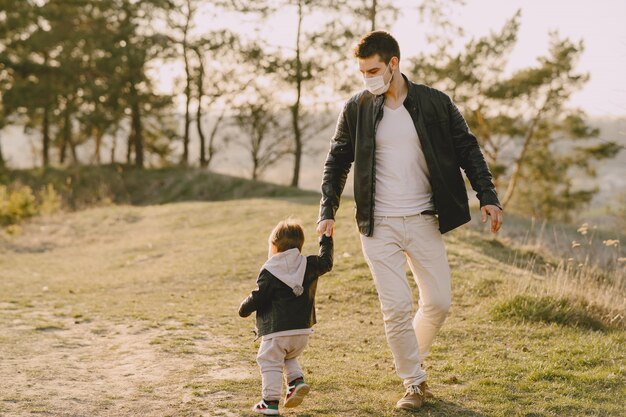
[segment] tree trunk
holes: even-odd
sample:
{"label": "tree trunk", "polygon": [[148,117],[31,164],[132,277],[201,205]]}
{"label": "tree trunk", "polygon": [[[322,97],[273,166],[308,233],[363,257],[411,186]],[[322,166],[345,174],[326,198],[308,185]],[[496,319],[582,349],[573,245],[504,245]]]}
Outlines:
{"label": "tree trunk", "polygon": [[198,103],[198,107],[196,113],[196,122],[197,130],[200,141],[200,166],[205,169],[208,165],[208,161],[206,157],[206,140],[203,129],[202,124],[202,116],[203,116],[201,108],[202,108],[202,97],[199,97]]}
{"label": "tree trunk", "polygon": [[550,91],[542,107],[537,112],[529,128],[525,138],[520,155],[517,159],[515,164],[504,196],[502,200],[502,205],[504,209],[512,198],[512,197],[516,188],[519,175],[522,166],[525,162],[525,157],[532,139],[533,139],[536,127],[540,120],[543,113],[551,98],[552,91]]}
{"label": "tree trunk", "polygon": [[66,139],[64,135],[62,135],[61,138],[61,142],[59,150],[59,164],[64,166],[66,158],[67,154],[67,144]]}
{"label": "tree trunk", "polygon": [[76,146],[73,141],[72,135],[71,114],[71,107],[67,106],[63,113],[62,146],[61,144],[60,159],[60,164],[64,164],[65,162],[67,150],[68,146],[69,146],[72,156],[73,163],[76,164],[78,161],[76,151]]}
{"label": "tree trunk", "polygon": [[183,56],[185,67],[186,78],[185,93],[186,98],[185,107],[185,120],[183,140],[183,153],[180,165],[187,166],[189,162],[189,155],[190,127],[191,121],[190,115],[191,87],[192,79],[190,65],[188,57],[188,37],[189,25],[193,14],[191,0],[187,0],[187,14],[184,28],[182,45],[183,49]]}
{"label": "tree trunk", "polygon": [[198,48],[192,48],[196,55],[199,62],[197,83],[198,99],[198,106],[196,112],[196,123],[197,131],[200,141],[200,166],[204,168],[208,167],[209,163],[206,156],[206,140],[202,125],[203,109],[202,104],[204,96],[204,90],[203,86],[204,80],[204,66],[202,60],[202,56]]}
{"label": "tree trunk", "polygon": [[115,156],[117,144],[117,138],[116,134],[118,130],[117,128],[112,136],[112,140],[110,156],[110,163],[113,164],[115,163]]}
{"label": "tree trunk", "polygon": [[72,160],[73,164],[78,164],[79,162],[76,149],[77,145],[76,144],[73,140],[73,138],[70,129],[70,133],[68,137],[68,142],[70,149],[72,157]]}
{"label": "tree trunk", "polygon": [[142,125],[138,94],[136,88],[134,81],[131,80],[130,88],[131,92],[131,133],[132,143],[135,153],[135,165],[139,168],[143,168],[144,163],[143,146]]}
{"label": "tree trunk", "polygon": [[252,174],[252,180],[256,180],[259,175],[260,162],[262,157],[261,153],[262,151],[262,145],[264,138],[264,133],[259,133],[257,124],[251,127],[250,132],[252,140],[251,147],[251,156],[253,165]]}
{"label": "tree trunk", "polygon": [[208,155],[207,162],[206,166],[209,167],[213,158],[214,158],[216,151],[215,140],[220,124],[225,116],[226,108],[224,108],[215,123],[209,137],[208,146]]}
{"label": "tree trunk", "polygon": [[258,176],[258,163],[255,159],[253,162],[252,178],[250,179],[254,180],[257,180]]}
{"label": "tree trunk", "polygon": [[129,166],[132,162],[132,152],[134,144],[134,133],[131,128],[131,132],[128,138],[127,143],[127,147],[126,162]]}
{"label": "tree trunk", "polygon": [[299,126],[299,105],[298,103],[293,106],[292,111],[292,117],[294,133],[294,141],[295,145],[294,152],[294,171],[291,186],[298,187],[301,162],[302,151],[301,134]]}
{"label": "tree trunk", "polygon": [[[479,105],[474,112],[476,120],[478,126],[477,131],[478,135],[483,141],[483,145],[481,147],[486,159],[487,163],[492,165],[496,165],[498,161],[498,155],[500,148],[494,144],[490,130],[484,118],[482,110],[482,105]],[[494,184],[498,190],[501,182],[501,174],[496,170],[492,172]]]}
{"label": "tree trunk", "polygon": [[97,166],[101,165],[101,149],[103,133],[102,134],[102,129],[93,127],[93,133],[95,140],[95,142],[94,161]]}
{"label": "tree trunk", "polygon": [[67,149],[69,142],[70,129],[69,118],[69,111],[67,106],[63,112],[63,124],[61,132],[61,143],[59,157],[59,164],[64,165],[66,160],[67,154]]}
{"label": "tree trunk", "polygon": [[300,56],[301,49],[300,41],[303,16],[302,4],[302,0],[298,1],[298,22],[296,44],[296,86],[297,94],[296,101],[292,107],[292,123],[294,135],[295,148],[294,149],[294,169],[291,186],[298,187],[302,153],[302,134],[299,122],[301,93],[302,85],[302,64]]}
{"label": "tree trunk", "polygon": [[4,168],[5,168],[6,165],[2,150],[2,146],[1,139],[0,137],[0,170]]}
{"label": "tree trunk", "polygon": [[134,149],[134,131],[132,127],[132,122],[131,124],[131,128],[127,141],[126,163],[127,165],[131,165],[132,163],[132,156]]}
{"label": "tree trunk", "polygon": [[183,154],[180,163],[185,166],[188,165],[189,159],[189,137],[191,120],[190,115],[191,89],[191,77],[188,57],[187,57],[186,34],[185,32],[185,39],[183,45],[184,60],[185,64],[186,79],[185,94],[186,98],[185,107],[185,116],[183,142]]}
{"label": "tree trunk", "polygon": [[50,136],[50,128],[49,111],[48,107],[43,107],[43,121],[42,125],[43,143],[43,166],[48,168],[49,164],[49,158]]}
{"label": "tree trunk", "polygon": [[371,31],[375,31],[376,29],[376,24],[377,4],[377,0],[372,0],[372,6],[370,11]]}
{"label": "tree trunk", "polygon": [[115,163],[115,159],[116,145],[116,138],[114,138],[113,141],[110,154],[110,163],[111,165]]}
{"label": "tree trunk", "polygon": [[533,137],[537,119],[535,119],[528,132],[525,139],[520,155],[516,161],[504,196],[502,200],[502,207],[505,208],[508,204],[512,197],[515,190],[521,169],[522,166],[525,160],[526,153],[529,147],[531,141]]}

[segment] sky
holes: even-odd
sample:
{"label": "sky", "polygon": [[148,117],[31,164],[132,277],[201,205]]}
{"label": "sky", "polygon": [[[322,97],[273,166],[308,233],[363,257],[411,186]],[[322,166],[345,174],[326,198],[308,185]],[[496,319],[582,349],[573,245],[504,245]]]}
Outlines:
{"label": "sky", "polygon": [[[573,41],[583,40],[585,48],[578,67],[579,72],[589,72],[591,79],[582,90],[573,96],[570,105],[584,109],[591,116],[611,116],[626,115],[626,84],[623,79],[626,69],[626,25],[622,22],[626,14],[626,0],[466,0],[466,5],[454,8],[452,19],[463,27],[468,37],[479,37],[500,29],[508,18],[512,17],[519,8],[522,12],[521,23],[517,46],[512,53],[508,71],[533,65],[538,57],[547,53],[549,33],[556,30],[563,37],[567,37]],[[424,49],[425,24],[420,24],[415,8],[419,0],[398,0],[394,2],[405,7],[395,24],[388,28],[379,28],[390,31],[399,41],[403,56],[409,57]],[[296,28],[295,8],[285,7],[263,26],[272,30],[264,32],[270,43],[287,48],[293,48]],[[238,22],[228,17],[221,21],[235,31],[246,33],[249,26],[244,22]],[[315,22],[305,20],[304,25],[314,26]],[[359,76],[355,66],[355,77]]]}
{"label": "sky", "polygon": [[[590,73],[590,80],[583,89],[572,97],[571,105],[581,107],[591,115],[626,115],[626,83],[624,79],[626,72],[626,26],[623,21],[626,14],[626,0],[598,0],[594,1],[582,0],[508,0],[504,1],[482,0],[468,0],[463,17],[465,29],[472,34],[481,35],[499,27],[506,18],[513,15],[518,8],[522,10],[521,23],[517,46],[511,57],[512,68],[523,67],[535,62],[537,56],[547,53],[548,33],[555,30],[574,41],[583,40],[585,47],[578,69]],[[402,37],[410,36],[410,26],[399,25],[397,34]],[[484,18],[480,18],[485,10],[489,11]]]}

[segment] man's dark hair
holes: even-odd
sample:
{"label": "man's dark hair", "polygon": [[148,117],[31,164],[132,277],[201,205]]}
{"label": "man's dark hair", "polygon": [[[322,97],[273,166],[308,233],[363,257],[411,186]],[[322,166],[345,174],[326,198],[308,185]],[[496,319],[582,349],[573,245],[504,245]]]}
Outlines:
{"label": "man's dark hair", "polygon": [[389,64],[392,57],[396,56],[400,60],[400,52],[399,45],[395,38],[389,33],[385,31],[373,31],[364,36],[354,48],[353,52],[355,58],[369,58],[377,53],[385,64]]}

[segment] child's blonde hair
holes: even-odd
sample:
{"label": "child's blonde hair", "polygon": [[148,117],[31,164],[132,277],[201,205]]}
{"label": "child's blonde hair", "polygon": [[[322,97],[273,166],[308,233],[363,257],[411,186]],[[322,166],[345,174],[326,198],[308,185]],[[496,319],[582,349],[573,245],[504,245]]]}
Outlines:
{"label": "child's blonde hair", "polygon": [[278,223],[271,233],[269,239],[270,243],[274,244],[280,253],[293,248],[298,248],[301,252],[304,242],[304,233],[302,228],[298,222],[295,219],[289,218]]}

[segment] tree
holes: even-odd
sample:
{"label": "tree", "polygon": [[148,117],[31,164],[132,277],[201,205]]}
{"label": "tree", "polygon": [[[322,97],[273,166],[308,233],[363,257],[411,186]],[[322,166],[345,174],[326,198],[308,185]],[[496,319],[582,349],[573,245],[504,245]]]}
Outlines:
{"label": "tree", "polygon": [[[353,31],[362,35],[367,31],[380,30],[378,29],[389,27],[397,17],[399,13],[398,7],[394,6],[393,1],[389,0],[344,0],[343,5],[345,12],[355,17],[355,22],[352,23]],[[356,27],[353,26],[356,22]]]}
{"label": "tree", "polygon": [[3,95],[3,102],[7,113],[22,115],[28,129],[39,127],[42,133],[42,158],[44,167],[50,163],[50,150],[54,144],[59,148],[59,163],[65,163],[67,151],[71,151],[73,162],[77,162],[76,146],[95,137],[95,160],[99,163],[102,138],[120,125],[123,118],[130,116],[130,131],[128,159],[134,149],[136,165],[143,166],[144,118],[167,104],[167,98],[155,95],[146,72],[147,65],[160,54],[167,43],[164,37],[150,28],[149,23],[170,6],[169,0],[142,0],[130,2],[123,0],[87,0],[72,2],[61,0],[10,2],[0,0],[4,11],[0,18],[4,48],[0,58],[0,67],[7,87]]}
{"label": "tree", "polygon": [[123,97],[125,93],[125,83],[121,73],[121,57],[110,52],[116,50],[119,42],[117,28],[111,21],[112,15],[106,12],[107,3],[92,3],[83,14],[89,16],[88,29],[81,36],[83,71],[82,93],[80,108],[77,119],[81,127],[80,134],[84,139],[91,138],[94,142],[92,162],[99,165],[102,161],[102,148],[105,135],[111,135],[111,164],[115,161],[116,136],[125,117]]}
{"label": "tree", "polygon": [[144,130],[145,118],[152,113],[158,113],[161,107],[169,105],[171,98],[153,93],[152,81],[146,74],[148,66],[152,61],[161,56],[169,45],[167,36],[152,29],[151,21],[162,18],[162,14],[170,9],[171,5],[168,0],[143,0],[131,2],[124,0],[104,0],[94,3],[98,8],[98,12],[103,15],[113,35],[109,40],[107,65],[110,69],[110,84],[114,89],[114,93],[110,98],[111,108],[123,108],[126,115],[130,117],[130,133],[128,139],[127,160],[130,164],[133,152],[135,158],[134,162],[137,167],[144,167],[144,147],[145,143]]}
{"label": "tree", "polygon": [[[194,20],[202,4],[197,0],[180,0],[176,8],[180,12],[169,15],[170,27],[174,28],[176,34],[169,37],[171,42],[177,49],[173,57],[183,59],[185,74],[183,97],[185,101],[183,143],[183,151],[180,164],[185,165],[189,164],[189,149],[191,126],[194,121],[192,110],[194,102],[196,107],[195,116],[196,129],[200,142],[199,163],[201,167],[208,167],[218,149],[215,143],[219,129],[223,122],[226,109],[223,105],[230,95],[244,89],[247,77],[242,74],[235,76],[234,71],[227,62],[240,62],[240,44],[237,37],[229,30],[211,30],[201,33],[195,32]],[[218,101],[222,101],[222,107],[207,138],[204,128],[204,115],[207,108],[212,109]],[[231,8],[232,4],[217,2],[203,12],[216,19],[218,10]],[[207,67],[212,77],[209,83],[204,82]],[[236,83],[236,78],[242,78]]]}
{"label": "tree", "polygon": [[251,178],[256,181],[266,169],[293,151],[289,147],[289,136],[285,134],[286,130],[280,124],[277,110],[275,106],[275,101],[269,91],[254,85],[246,91],[245,97],[249,99],[240,102],[235,108],[234,123],[243,134],[244,140],[239,142],[249,153],[252,165]]}
{"label": "tree", "polygon": [[[218,133],[223,126],[226,119],[226,115],[233,98],[247,87],[251,81],[250,75],[237,70],[237,66],[242,54],[246,54],[236,37],[228,31],[215,31],[194,43],[191,48],[195,54],[198,65],[195,77],[197,94],[196,125],[198,136],[200,140],[199,162],[201,167],[208,168],[221,148],[217,143]],[[205,115],[209,109],[217,113],[207,137],[204,129]],[[210,82],[206,82],[205,77],[208,68],[211,75]]]}
{"label": "tree", "polygon": [[184,121],[184,132],[182,137],[183,145],[183,152],[180,160],[180,164],[185,166],[189,164],[189,147],[190,137],[191,115],[190,109],[193,98],[192,96],[193,72],[191,60],[192,51],[190,36],[193,29],[193,23],[198,7],[198,0],[180,0],[175,9],[174,13],[168,14],[169,26],[175,30],[178,37],[168,36],[171,44],[178,46],[180,50],[177,54],[183,58],[185,74],[184,91],[185,102]]}
{"label": "tree", "polygon": [[18,113],[26,119],[26,128],[33,128],[40,124],[42,139],[42,165],[47,166],[50,160],[51,130],[52,113],[55,107],[57,82],[60,72],[59,66],[52,55],[54,51],[54,39],[49,38],[47,32],[51,29],[47,19],[55,15],[55,5],[45,4],[42,7],[31,1],[17,2],[3,1],[2,31],[4,46],[0,59],[4,74],[10,81],[6,82],[7,88],[2,95],[6,114]]}
{"label": "tree", "polygon": [[[325,75],[332,79],[333,57],[329,52],[345,37],[342,33],[343,26],[332,22],[334,15],[331,14],[340,10],[344,2],[303,0],[284,0],[276,2],[260,1],[254,3],[255,11],[265,16],[276,10],[289,8],[295,13],[296,31],[293,41],[293,48],[279,50],[268,45],[263,45],[264,55],[258,63],[266,74],[273,76],[273,84],[289,95],[286,106],[289,110],[294,164],[291,185],[298,187],[303,154],[307,149],[308,142],[320,131],[334,123],[334,117],[323,118],[317,117],[324,106],[328,104],[328,93],[328,86],[323,82]],[[311,23],[310,17],[321,10],[328,15],[328,21],[320,24],[316,22],[316,29]],[[239,2],[241,8],[252,4]],[[331,31],[327,28],[339,29]]]}
{"label": "tree", "polygon": [[588,126],[581,110],[567,108],[567,102],[572,93],[581,88],[588,79],[588,74],[576,73],[576,64],[583,50],[582,42],[575,43],[552,33],[549,54],[539,58],[537,65],[519,70],[509,76],[504,73],[509,55],[517,40],[520,17],[519,11],[503,27],[501,31],[468,42],[457,55],[440,49],[434,54],[422,54],[413,60],[411,71],[420,82],[436,86],[449,93],[464,110],[464,114],[471,129],[476,132],[501,194],[503,205],[530,212],[536,216],[555,217],[557,212],[566,213],[589,201],[595,190],[574,191],[573,170],[579,167],[585,175],[594,176],[591,161],[614,156],[616,151],[614,143],[599,145],[584,141],[597,135],[599,131]]}
{"label": "tree", "polygon": [[[8,124],[6,119],[6,115],[4,109],[4,107],[2,102],[2,98],[0,95],[0,133],[4,127]],[[6,167],[6,163],[4,155],[2,149],[2,137],[0,134],[0,171],[1,171]],[[2,85],[1,81],[0,84],[0,90],[2,86]],[[0,76],[0,80],[2,79]]]}

